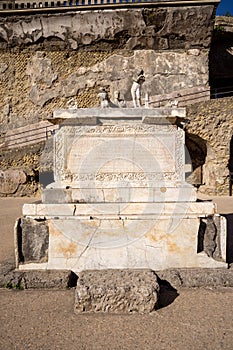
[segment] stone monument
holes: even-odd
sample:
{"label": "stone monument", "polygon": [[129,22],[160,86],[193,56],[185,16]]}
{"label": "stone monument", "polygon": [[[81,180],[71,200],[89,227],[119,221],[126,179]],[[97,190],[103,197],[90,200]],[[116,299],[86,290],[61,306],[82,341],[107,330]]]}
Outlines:
{"label": "stone monument", "polygon": [[155,271],[170,268],[193,267],[226,267],[226,226],[225,219],[217,214],[213,202],[196,202],[196,189],[185,182],[186,161],[185,146],[185,133],[181,126],[186,117],[184,108],[161,108],[157,109],[129,108],[95,108],[91,109],[71,109],[54,111],[52,122],[61,124],[55,134],[53,143],[54,181],[43,189],[42,202],[34,204],[25,204],[23,208],[23,217],[16,224],[15,234],[17,263],[20,269],[67,269],[77,272],[96,269],[137,269],[148,268]]}

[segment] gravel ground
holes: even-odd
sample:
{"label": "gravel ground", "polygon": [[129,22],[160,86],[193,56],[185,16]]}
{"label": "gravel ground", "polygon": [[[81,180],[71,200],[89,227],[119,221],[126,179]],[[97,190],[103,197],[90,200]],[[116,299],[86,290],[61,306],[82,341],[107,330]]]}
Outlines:
{"label": "gravel ground", "polygon": [[[23,291],[0,289],[0,350],[24,350],[31,349],[36,350],[97,349],[176,349],[190,349],[233,350],[233,288],[208,289],[200,288],[198,289],[179,289],[179,294],[171,304],[149,315],[140,315],[74,314],[73,310],[74,304],[74,290],[27,290]],[[13,259],[13,226],[16,217],[20,215],[22,203],[34,201],[31,199],[7,199],[0,199],[0,238],[2,243],[0,247],[0,262]],[[233,213],[233,199],[228,197],[223,200],[217,199],[222,212]]]}
{"label": "gravel ground", "polygon": [[54,350],[75,349],[166,349],[205,349],[216,350],[220,349],[233,350],[233,289],[225,289],[213,290],[201,289],[181,290],[179,295],[172,304],[149,315],[124,315],[88,314],[75,315],[73,311],[74,297],[74,290],[60,291],[30,290],[22,291],[0,290],[0,305],[1,309],[0,320],[1,327],[0,332],[1,337],[0,344],[1,349],[13,349],[22,350],[31,349],[35,350],[44,349]]}

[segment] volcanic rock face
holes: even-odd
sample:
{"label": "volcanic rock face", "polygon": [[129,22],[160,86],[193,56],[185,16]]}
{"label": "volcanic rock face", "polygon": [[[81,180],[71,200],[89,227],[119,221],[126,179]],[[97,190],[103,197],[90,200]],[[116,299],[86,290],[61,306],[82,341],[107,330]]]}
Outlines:
{"label": "volcanic rock face", "polygon": [[88,49],[93,49],[96,44],[100,50],[108,48],[145,49],[153,49],[157,50],[170,49],[185,49],[193,47],[199,47],[208,48],[210,44],[213,21],[214,5],[208,5],[206,6],[196,6],[172,7],[149,9],[133,9],[109,11],[109,10],[78,12],[48,15],[37,15],[28,17],[20,16],[15,16],[8,19],[0,18],[0,26],[1,46],[27,46],[33,44],[41,45],[44,41],[44,46],[49,47],[49,43],[55,47],[75,49],[88,45]]}

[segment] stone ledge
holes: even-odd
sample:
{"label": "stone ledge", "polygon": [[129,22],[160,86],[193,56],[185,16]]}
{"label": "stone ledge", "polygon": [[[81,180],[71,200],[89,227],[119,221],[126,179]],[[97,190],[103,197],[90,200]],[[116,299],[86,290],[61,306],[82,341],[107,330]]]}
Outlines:
{"label": "stone ledge", "polygon": [[233,287],[233,268],[228,269],[216,268],[208,268],[198,269],[192,268],[188,269],[184,269],[171,269],[160,271],[155,271],[161,281],[159,283],[162,281],[168,281],[173,287],[178,289],[183,287],[187,288],[208,287]]}
{"label": "stone ledge", "polygon": [[63,289],[70,288],[76,286],[77,278],[76,274],[71,271],[59,270],[27,270],[29,271],[23,270],[9,270],[5,273],[1,273],[0,278],[0,287],[12,288],[13,289]]}
{"label": "stone ledge", "polygon": [[91,216],[99,217],[103,219],[110,217],[118,219],[120,215],[134,218],[140,216],[144,217],[147,215],[150,220],[154,214],[155,217],[168,216],[174,215],[184,217],[184,212],[186,217],[189,216],[199,217],[201,216],[214,215],[216,211],[215,206],[212,202],[181,202],[177,203],[173,202],[166,202],[151,203],[140,202],[128,204],[124,202],[118,203],[90,203],[92,204],[83,203],[69,204],[71,203],[59,204],[24,204],[22,211],[24,216],[30,217],[38,219],[59,218],[70,217],[74,219],[80,217],[87,218]]}
{"label": "stone ledge", "polygon": [[[75,287],[77,282],[78,276],[71,271],[59,270],[14,270],[14,262],[4,262],[0,264],[0,288],[8,287],[9,288],[21,287],[23,289],[65,289],[71,287]],[[155,272],[158,277],[158,282],[161,286],[165,282],[170,284],[174,288],[179,289],[183,287],[186,288],[211,287],[217,288],[218,287],[233,287],[233,269],[232,267],[228,269],[216,268],[205,268],[171,269],[156,271]],[[119,270],[111,270],[114,271],[121,271]],[[79,277],[82,276],[80,272]]]}

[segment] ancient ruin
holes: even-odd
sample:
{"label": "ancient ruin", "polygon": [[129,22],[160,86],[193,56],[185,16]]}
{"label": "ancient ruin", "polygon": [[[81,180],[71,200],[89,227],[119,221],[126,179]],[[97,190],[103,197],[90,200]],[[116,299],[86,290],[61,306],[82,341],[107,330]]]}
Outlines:
{"label": "ancient ruin", "polygon": [[[43,125],[40,141],[45,142],[44,152],[41,157],[40,170],[41,199],[33,204],[24,204],[22,216],[15,224],[15,251],[17,271],[26,276],[29,270],[40,271],[70,271],[79,276],[75,297],[75,312],[151,312],[157,308],[161,282],[154,272],[180,268],[184,276],[188,268],[219,268],[224,270],[228,267],[227,252],[227,219],[219,214],[213,202],[197,200],[197,188],[202,186],[203,191],[226,193],[228,172],[225,162],[229,155],[227,149],[233,130],[221,131],[219,125],[228,120],[211,121],[210,133],[207,120],[198,116],[198,108],[191,106],[196,102],[210,101],[209,57],[217,0],[174,1],[166,0],[146,4],[105,1],[92,3],[84,1],[80,4],[70,2],[67,11],[61,3],[63,14],[58,11],[46,12],[44,2],[36,2],[29,17],[22,1],[20,15],[13,13],[6,19],[0,15],[0,53],[2,58],[0,66],[0,90],[4,95],[0,102],[1,118],[1,145],[7,149],[14,148],[14,135],[10,129],[18,129],[18,134],[30,124]],[[8,195],[7,188],[14,194],[23,189],[30,177],[25,169],[9,172],[5,168],[1,171],[0,194]],[[1,10],[15,10],[21,3],[16,0],[11,7]],[[33,182],[38,176],[38,167],[34,172]],[[219,134],[224,140],[224,146],[220,145]],[[31,133],[25,139],[31,143]],[[30,133],[37,129],[30,125]],[[215,149],[221,153],[220,159]]]}
{"label": "ancient ruin", "polygon": [[[57,3],[21,1],[9,1],[12,7],[18,5],[18,10],[8,16],[0,10],[0,54],[1,58],[0,71],[0,93],[2,97],[0,101],[0,144],[5,147],[13,137],[17,142],[25,128],[34,128],[34,140],[40,132],[37,128],[39,124],[50,118],[54,110],[67,108],[70,98],[80,108],[88,108],[97,107],[99,88],[104,87],[114,101],[114,92],[120,91],[128,107],[133,107],[131,92],[132,81],[143,67],[146,80],[142,87],[142,97],[150,92],[148,107],[170,106],[170,100],[176,100],[179,107],[191,106],[187,111],[190,120],[187,141],[195,168],[195,178],[191,181],[198,186],[200,191],[213,195],[228,193],[228,171],[227,167],[232,130],[228,127],[231,107],[227,105],[227,111],[216,112],[213,100],[208,105],[204,102],[210,99],[210,66],[209,57],[214,57],[214,66],[211,71],[220,71],[219,66],[225,68],[231,64],[224,64],[224,56],[230,63],[232,55],[224,47],[211,49],[211,40],[213,35],[215,12],[219,0],[172,1],[168,0],[136,3],[118,2],[114,4],[104,1],[101,8],[92,3],[86,11],[82,11],[87,4],[79,2],[79,7],[73,1],[69,8],[60,2],[60,10],[49,12],[46,6],[58,7]],[[33,170],[38,170],[38,163],[32,160],[23,166],[20,162],[8,162],[4,153],[4,171],[10,167],[21,168],[26,174],[28,178],[32,178]],[[16,196],[28,191],[27,186],[19,184],[18,189],[12,194]],[[13,195],[5,192],[5,185],[2,191],[0,181],[0,196]],[[38,191],[38,186],[33,186],[30,193]],[[197,106],[196,102],[203,102],[201,111]],[[201,143],[201,155],[197,157],[198,147]],[[221,50],[221,60],[217,58]],[[41,9],[34,13],[35,7]],[[21,11],[21,4],[26,11]]]}
{"label": "ancient ruin", "polygon": [[219,216],[212,202],[196,202],[196,189],[185,181],[185,171],[190,172],[190,160],[185,156],[184,133],[183,127],[186,117],[185,108],[161,108],[157,109],[135,108],[95,108],[91,109],[55,110],[52,121],[61,125],[54,135],[53,153],[54,159],[54,180],[42,190],[42,203],[25,204],[23,208],[23,217],[16,227],[18,264],[21,269],[69,269],[75,272],[90,269],[148,268],[154,270],[178,267],[226,267],[226,230],[225,218]]}

